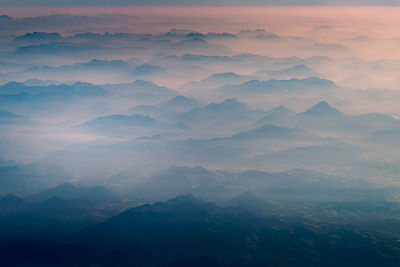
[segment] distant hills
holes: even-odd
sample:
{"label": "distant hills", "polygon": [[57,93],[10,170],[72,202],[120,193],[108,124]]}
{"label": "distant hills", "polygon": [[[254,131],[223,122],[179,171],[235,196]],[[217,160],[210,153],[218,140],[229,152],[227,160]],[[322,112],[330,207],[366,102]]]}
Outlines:
{"label": "distant hills", "polygon": [[299,79],[313,77],[320,77],[320,75],[312,69],[304,64],[301,64],[291,67],[278,70],[261,70],[254,73],[255,75],[264,77],[270,79],[286,79],[297,78]]}
{"label": "distant hills", "polygon": [[37,202],[46,200],[54,197],[58,197],[71,200],[78,199],[85,199],[90,201],[94,203],[98,203],[102,204],[115,202],[119,200],[117,196],[104,187],[100,186],[88,187],[78,187],[72,184],[68,183],[64,183],[57,186],[35,194],[28,197],[27,200],[33,202]]}
{"label": "distant hills", "polygon": [[21,196],[25,196],[59,184],[68,181],[72,178],[69,173],[55,166],[39,164],[30,164],[28,165],[19,165],[0,167],[0,194],[15,194]]}
{"label": "distant hills", "polygon": [[[27,6],[16,18],[0,14],[0,266],[137,266],[141,267],[196,266],[346,267],[399,266],[400,258],[400,95],[399,60],[393,52],[400,38],[387,38],[387,33],[395,33],[394,26],[377,21],[387,13],[367,17],[359,8],[338,17],[334,8],[328,19],[319,12],[307,18],[307,12],[273,12],[269,15],[257,8],[245,11],[249,16],[239,15],[244,10],[200,9],[148,9],[123,10],[125,14],[103,14],[84,8],[81,15],[51,14],[54,10],[44,9],[39,17]],[[252,27],[269,21],[270,30]],[[180,28],[167,29],[170,24]],[[376,23],[372,30],[367,24]],[[229,28],[238,32],[224,32]]]}
{"label": "distant hills", "polygon": [[333,82],[328,80],[314,77],[301,79],[294,78],[289,80],[273,80],[265,81],[253,80],[237,85],[229,85],[225,86],[220,89],[227,92],[246,93],[268,93],[306,91],[317,89],[331,89],[337,87]]}

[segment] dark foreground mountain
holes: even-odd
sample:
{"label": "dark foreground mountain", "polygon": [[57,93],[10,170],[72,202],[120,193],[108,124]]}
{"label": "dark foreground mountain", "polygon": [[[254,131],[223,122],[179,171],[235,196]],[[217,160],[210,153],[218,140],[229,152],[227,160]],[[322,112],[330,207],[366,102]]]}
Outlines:
{"label": "dark foreground mountain", "polygon": [[[260,207],[267,207],[263,210],[280,208],[278,205],[261,201],[252,193],[246,193],[229,202],[230,208],[222,208],[214,204],[197,199],[190,195],[181,195],[167,201],[144,205],[129,209],[102,223],[94,224],[86,230],[77,230],[68,236],[57,235],[57,240],[51,235],[44,235],[39,232],[21,236],[17,234],[4,237],[0,240],[0,254],[3,266],[356,266],[397,266],[400,259],[399,232],[391,229],[380,232],[384,218],[380,225],[369,218],[364,221],[368,227],[358,227],[354,215],[362,216],[372,210],[383,218],[382,214],[398,213],[398,205],[386,203],[368,203],[368,209],[361,203],[334,203],[320,204],[317,208],[306,204],[296,212],[281,210],[280,215],[260,211]],[[57,198],[53,198],[44,202],[24,208],[25,212],[34,211],[34,216],[41,216],[45,226],[49,227],[55,218],[66,221],[76,219],[84,214],[84,210],[91,210],[88,202],[67,201]],[[318,210],[327,212],[320,216],[312,214]],[[243,201],[250,206],[259,207],[255,209],[246,209]],[[343,217],[332,215],[333,212],[340,213]],[[70,216],[61,216],[66,210]],[[331,215],[324,219],[330,211]]]}

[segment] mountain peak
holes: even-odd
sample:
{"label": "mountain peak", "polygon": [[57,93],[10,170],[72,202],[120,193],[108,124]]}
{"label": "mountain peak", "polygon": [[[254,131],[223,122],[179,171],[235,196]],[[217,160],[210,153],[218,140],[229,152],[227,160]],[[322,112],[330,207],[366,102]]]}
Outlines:
{"label": "mountain peak", "polygon": [[12,20],[13,18],[7,15],[0,15],[0,20]]}
{"label": "mountain peak", "polygon": [[234,72],[225,72],[223,73],[216,73],[212,75],[209,77],[208,78],[208,79],[217,78],[237,78],[242,76]]}
{"label": "mountain peak", "polygon": [[226,99],[222,102],[220,103],[222,104],[226,104],[228,105],[233,104],[235,105],[240,103],[242,102],[240,102],[235,98],[228,98],[230,99]]}
{"label": "mountain peak", "polygon": [[57,39],[62,37],[59,33],[53,32],[54,33],[42,32],[33,32],[31,33],[26,33],[26,34],[15,38],[15,40],[27,40],[44,39]]}
{"label": "mountain peak", "polygon": [[299,64],[285,70],[301,71],[313,71],[313,70],[304,64]]}
{"label": "mountain peak", "polygon": [[305,113],[311,115],[331,115],[329,116],[336,115],[342,115],[342,112],[337,109],[332,107],[325,101],[321,101],[314,106],[308,109]]}
{"label": "mountain peak", "polygon": [[182,95],[178,95],[169,101],[164,105],[169,106],[195,106],[198,104],[196,100],[192,98],[187,97]]}
{"label": "mountain peak", "polygon": [[[220,103],[214,105],[218,106],[223,109],[234,109],[234,111],[244,110],[248,110],[249,108],[247,104],[243,102],[238,101],[236,98],[229,98],[231,99],[227,99]],[[209,106],[213,105],[214,104],[210,104]]]}
{"label": "mountain peak", "polygon": [[276,122],[284,120],[296,114],[297,113],[290,109],[289,109],[282,105],[279,106],[267,111],[264,116],[264,117],[260,119],[257,123],[259,124],[257,125],[264,124],[276,123]]}
{"label": "mountain peak", "polygon": [[150,81],[141,79],[139,79],[135,80],[132,84],[133,85],[148,86],[156,86],[156,84]]}
{"label": "mountain peak", "polygon": [[191,32],[187,34],[186,33],[185,37],[194,38],[201,38],[205,36],[204,34],[197,32]]}
{"label": "mountain peak", "polygon": [[294,114],[295,112],[290,109],[286,108],[284,105],[280,105],[280,106],[274,108],[268,111],[267,110],[268,115],[273,114],[283,114],[287,115],[290,114]]}
{"label": "mountain peak", "polygon": [[167,201],[167,203],[175,203],[189,202],[187,201],[194,202],[200,202],[200,200],[196,198],[191,194],[182,194],[184,195],[179,195],[175,197],[174,198]]}
{"label": "mountain peak", "polygon": [[133,70],[133,74],[140,75],[144,75],[155,74],[155,73],[163,71],[164,69],[156,65],[147,64],[143,64],[137,67]]}

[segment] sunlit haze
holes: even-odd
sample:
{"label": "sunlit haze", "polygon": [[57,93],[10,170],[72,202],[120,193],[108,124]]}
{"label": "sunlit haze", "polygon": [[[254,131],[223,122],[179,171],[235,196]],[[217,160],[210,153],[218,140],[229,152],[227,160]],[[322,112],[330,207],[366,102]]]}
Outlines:
{"label": "sunlit haze", "polygon": [[400,8],[392,1],[339,1],[289,0],[278,3],[274,0],[230,1],[202,2],[191,0],[186,2],[150,0],[145,7],[137,1],[72,1],[65,4],[58,1],[0,0],[0,266],[398,266],[400,260]]}

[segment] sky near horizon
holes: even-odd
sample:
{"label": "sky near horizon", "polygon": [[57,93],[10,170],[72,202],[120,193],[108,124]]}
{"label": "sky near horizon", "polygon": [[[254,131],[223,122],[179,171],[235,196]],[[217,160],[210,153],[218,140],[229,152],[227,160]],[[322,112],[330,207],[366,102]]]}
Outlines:
{"label": "sky near horizon", "polygon": [[136,0],[71,0],[67,1],[63,0],[0,0],[0,6],[120,6],[189,6],[399,6],[400,2],[396,0],[167,0],[148,0],[144,1]]}

